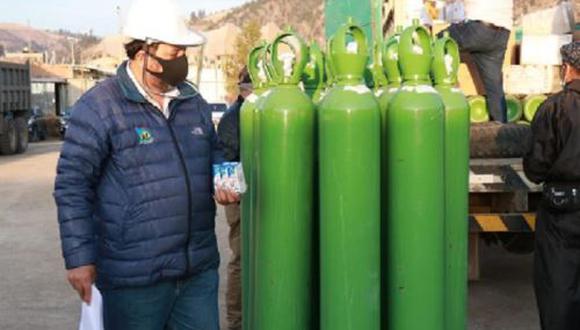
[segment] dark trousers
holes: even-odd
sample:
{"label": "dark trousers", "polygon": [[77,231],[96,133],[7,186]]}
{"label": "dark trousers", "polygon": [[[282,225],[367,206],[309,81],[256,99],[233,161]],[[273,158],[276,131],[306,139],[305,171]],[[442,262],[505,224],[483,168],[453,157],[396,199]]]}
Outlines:
{"label": "dark trousers", "polygon": [[580,212],[570,213],[556,213],[543,206],[538,212],[538,219],[536,229],[536,245],[534,271],[534,286],[543,330],[575,330],[580,329]]}
{"label": "dark trousers", "polygon": [[493,120],[505,123],[507,120],[505,95],[503,85],[503,76],[502,69],[510,33],[507,29],[495,28],[478,21],[469,21],[450,25],[448,29],[450,35],[459,45],[460,51],[469,53],[474,61],[485,88],[487,105],[490,115]]}
{"label": "dark trousers", "polygon": [[103,315],[105,330],[219,330],[218,291],[218,273],[215,268],[187,279],[162,282],[151,286],[132,288],[109,290],[102,290],[103,302]]}

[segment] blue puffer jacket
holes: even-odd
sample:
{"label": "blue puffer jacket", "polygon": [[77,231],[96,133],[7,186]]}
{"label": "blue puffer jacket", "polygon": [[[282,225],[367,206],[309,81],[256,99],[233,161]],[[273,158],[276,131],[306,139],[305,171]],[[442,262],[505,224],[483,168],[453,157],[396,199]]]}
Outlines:
{"label": "blue puffer jacket", "polygon": [[178,86],[182,96],[170,103],[171,116],[168,120],[141,95],[127,74],[127,64],[122,64],[116,76],[101,83],[85,94],[74,106],[58,165],[54,196],[57,203],[63,254],[67,270],[92,263],[97,266],[97,286],[101,289],[150,285],[162,280],[193,275],[218,266],[219,257],[214,229],[215,205],[212,196],[212,163],[222,161],[211,117],[210,108],[202,97],[188,84]]}

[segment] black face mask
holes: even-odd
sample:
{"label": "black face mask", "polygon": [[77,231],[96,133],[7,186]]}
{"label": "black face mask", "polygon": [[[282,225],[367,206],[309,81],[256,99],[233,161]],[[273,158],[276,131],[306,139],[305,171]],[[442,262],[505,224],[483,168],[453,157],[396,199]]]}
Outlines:
{"label": "black face mask", "polygon": [[174,87],[185,81],[187,77],[188,73],[188,60],[186,55],[170,60],[165,60],[147,52],[147,55],[153,58],[158,61],[162,68],[162,72],[153,72],[147,69],[147,71],[169,85]]}

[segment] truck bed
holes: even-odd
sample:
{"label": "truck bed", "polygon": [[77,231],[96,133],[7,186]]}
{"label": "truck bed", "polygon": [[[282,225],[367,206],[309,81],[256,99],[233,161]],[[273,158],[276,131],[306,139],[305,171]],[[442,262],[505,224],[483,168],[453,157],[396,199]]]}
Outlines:
{"label": "truck bed", "polygon": [[469,195],[470,229],[471,233],[484,232],[530,232],[535,230],[535,212],[541,197],[542,187],[528,180],[523,171],[522,158],[506,158],[504,159],[471,159],[470,164]]}
{"label": "truck bed", "polygon": [[30,74],[30,70],[28,64],[22,64],[7,62],[0,62],[0,113],[4,112],[21,111],[28,111],[30,108],[30,95],[31,91]]}

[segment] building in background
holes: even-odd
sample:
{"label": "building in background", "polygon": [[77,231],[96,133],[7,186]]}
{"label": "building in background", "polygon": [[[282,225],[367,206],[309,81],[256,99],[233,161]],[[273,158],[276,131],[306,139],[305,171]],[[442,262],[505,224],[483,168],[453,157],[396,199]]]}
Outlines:
{"label": "building in background", "polygon": [[[234,56],[236,50],[235,46],[236,42],[242,31],[240,27],[231,23],[226,23],[221,27],[204,33],[207,39],[207,43],[203,49],[203,60],[199,74],[196,73],[198,61],[193,60],[199,55],[192,55],[200,50],[192,49],[192,53],[189,57],[191,66],[189,79],[196,82],[199,75],[199,86],[201,94],[211,103],[231,103],[226,92],[226,77],[224,73],[225,64]],[[272,40],[282,31],[274,22],[269,22],[261,27],[261,36],[263,40]]]}
{"label": "building in background", "polygon": [[7,60],[10,61],[23,62],[38,63],[38,64],[46,62],[46,57],[44,53],[35,52],[31,52],[26,48],[19,52],[5,52],[3,57]]}
{"label": "building in background", "polygon": [[112,75],[111,74],[100,70],[81,65],[76,66],[68,65],[31,64],[32,107],[37,107],[40,111],[46,115],[52,115],[59,116],[65,114],[72,105],[87,91],[100,81]]}
{"label": "building in background", "polygon": [[231,23],[228,23],[218,28],[203,33],[208,40],[203,49],[203,60],[199,80],[199,84],[200,92],[209,103],[227,103],[226,82],[226,78],[223,70],[228,60],[234,55],[235,49],[235,43],[241,32],[241,28]]}

